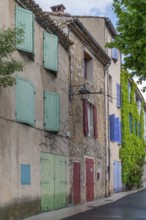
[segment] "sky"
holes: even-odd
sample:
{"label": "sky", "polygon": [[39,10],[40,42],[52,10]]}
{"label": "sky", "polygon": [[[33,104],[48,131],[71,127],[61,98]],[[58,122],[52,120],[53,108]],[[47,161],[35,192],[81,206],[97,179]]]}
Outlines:
{"label": "sky", "polygon": [[39,4],[42,9],[46,11],[51,11],[50,7],[55,5],[62,4],[64,5],[66,9],[65,12],[70,13],[68,14],[75,15],[96,16],[100,16],[109,17],[115,26],[116,22],[116,17],[113,11],[112,10],[112,4],[113,0],[71,0],[35,0],[35,2]]}

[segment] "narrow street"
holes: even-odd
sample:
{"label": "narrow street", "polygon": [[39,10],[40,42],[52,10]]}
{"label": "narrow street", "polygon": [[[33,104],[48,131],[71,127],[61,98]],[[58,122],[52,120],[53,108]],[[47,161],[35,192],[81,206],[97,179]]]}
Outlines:
{"label": "narrow street", "polygon": [[143,190],[136,193],[132,194],[131,194],[113,203],[112,203],[95,208],[92,209],[88,211],[72,216],[68,218],[64,218],[64,220],[146,220],[146,190]]}

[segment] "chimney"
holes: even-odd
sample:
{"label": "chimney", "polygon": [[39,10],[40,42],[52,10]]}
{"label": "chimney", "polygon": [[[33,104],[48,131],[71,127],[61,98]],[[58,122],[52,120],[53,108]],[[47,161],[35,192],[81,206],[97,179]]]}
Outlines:
{"label": "chimney", "polygon": [[64,5],[63,4],[59,4],[61,5],[58,5],[50,7],[52,9],[52,13],[57,14],[64,14],[64,10],[66,9]]}

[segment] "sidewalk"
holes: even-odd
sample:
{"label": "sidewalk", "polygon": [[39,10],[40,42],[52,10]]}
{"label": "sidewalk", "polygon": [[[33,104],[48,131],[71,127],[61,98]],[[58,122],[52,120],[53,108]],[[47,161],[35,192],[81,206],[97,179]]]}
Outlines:
{"label": "sidewalk", "polygon": [[[106,198],[99,199],[94,201],[69,207],[53,211],[42,213],[35,216],[28,218],[24,220],[60,220],[66,217],[68,217],[82,212],[86,211],[95,207],[101,206],[109,203],[114,202],[118,200],[123,197],[136,192],[139,191],[139,190],[133,190],[129,191],[117,193],[112,194],[110,197]],[[142,190],[145,188],[141,188],[143,189],[139,189]]]}

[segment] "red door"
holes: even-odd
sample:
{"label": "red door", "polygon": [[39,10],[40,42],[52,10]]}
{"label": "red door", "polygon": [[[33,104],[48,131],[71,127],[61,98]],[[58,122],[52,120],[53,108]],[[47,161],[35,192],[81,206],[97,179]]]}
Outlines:
{"label": "red door", "polygon": [[94,161],[91,159],[86,159],[86,199],[87,201],[91,201],[94,200]]}
{"label": "red door", "polygon": [[76,162],[74,162],[73,177],[73,188],[74,200],[74,204],[76,204],[80,203],[80,163]]}

